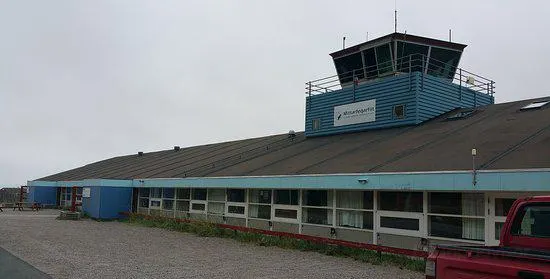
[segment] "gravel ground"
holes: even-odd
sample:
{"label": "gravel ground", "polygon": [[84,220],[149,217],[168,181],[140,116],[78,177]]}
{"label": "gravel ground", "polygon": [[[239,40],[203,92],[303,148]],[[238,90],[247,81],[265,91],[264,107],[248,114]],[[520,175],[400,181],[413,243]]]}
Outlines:
{"label": "gravel ground", "polygon": [[0,246],[20,258],[55,278],[381,278],[402,279],[423,278],[422,274],[387,266],[376,266],[348,259],[327,256],[316,253],[257,246],[228,239],[198,237],[194,235],[154,228],[148,228],[119,222],[73,221],[54,220],[59,211],[51,210],[43,210],[39,212],[0,211]]}

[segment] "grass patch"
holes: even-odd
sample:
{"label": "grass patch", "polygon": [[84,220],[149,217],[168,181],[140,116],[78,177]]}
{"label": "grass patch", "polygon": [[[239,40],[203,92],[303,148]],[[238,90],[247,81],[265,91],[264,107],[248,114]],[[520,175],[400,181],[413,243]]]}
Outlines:
{"label": "grass patch", "polygon": [[381,253],[371,250],[333,245],[319,243],[293,238],[266,235],[258,233],[244,232],[222,228],[213,223],[204,221],[180,222],[174,219],[157,216],[145,216],[131,213],[127,219],[119,220],[122,222],[139,225],[147,227],[155,227],[175,231],[190,233],[204,237],[214,237],[227,238],[246,243],[250,243],[261,246],[273,246],[285,249],[294,249],[302,251],[310,251],[332,256],[350,258],[359,261],[377,265],[392,265],[404,269],[414,271],[423,272],[425,268],[425,261],[420,259],[416,259],[400,255]]}

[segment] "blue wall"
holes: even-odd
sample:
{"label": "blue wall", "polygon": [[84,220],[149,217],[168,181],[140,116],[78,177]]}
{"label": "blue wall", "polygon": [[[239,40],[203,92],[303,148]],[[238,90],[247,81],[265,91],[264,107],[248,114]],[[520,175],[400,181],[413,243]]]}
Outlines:
{"label": "blue wall", "polygon": [[[353,87],[347,87],[341,90],[331,92],[312,96],[306,98],[306,119],[305,130],[306,136],[316,136],[334,134],[369,129],[406,125],[414,124],[416,120],[415,114],[416,98],[415,80],[410,80],[409,74],[396,76],[386,78],[360,85],[355,90],[355,102],[359,102],[367,100],[376,99],[376,121],[372,122],[348,125],[344,126],[333,126],[334,120],[334,107],[341,105],[353,103],[354,92]],[[393,106],[405,104],[405,119],[394,119],[392,115]],[[321,125],[319,130],[312,131],[312,121],[315,119],[320,119]]]}
{"label": "blue wall", "polygon": [[122,187],[101,187],[101,196],[99,217],[97,218],[104,219],[111,219],[123,217],[118,213],[123,212],[131,212],[132,192],[132,188]]}
{"label": "blue wall", "polygon": [[55,187],[42,187],[33,186],[29,187],[29,192],[27,198],[28,202],[37,202],[42,204],[43,205],[54,205],[54,207],[57,203],[57,188]]}
{"label": "blue wall", "polygon": [[457,108],[470,108],[488,105],[494,103],[494,97],[472,90],[460,85],[448,82],[447,80],[427,75],[425,74],[423,84],[420,83],[418,103],[418,115],[419,123],[430,119]]}
{"label": "blue wall", "polygon": [[[494,104],[494,97],[474,91],[462,86],[452,83],[447,80],[415,72],[388,77],[357,86],[355,90],[355,102],[376,99],[376,121],[342,126],[334,126],[334,107],[341,105],[353,103],[354,87],[348,87],[332,92],[306,97],[306,107],[305,130],[306,136],[318,136],[398,126],[418,124],[452,110],[456,108],[467,108]],[[393,106],[405,104],[405,119],[396,119],[393,115]],[[320,129],[313,131],[312,126],[313,119],[319,119],[321,123]]]}
{"label": "blue wall", "polygon": [[90,188],[90,197],[88,198],[82,198],[82,210],[90,216],[90,217],[99,219],[101,215],[100,216],[100,212],[101,204],[100,206],[101,198],[101,187],[97,186],[93,186],[95,187],[84,187],[86,188]]}
{"label": "blue wall", "polygon": [[97,186],[87,187],[85,188],[90,188],[90,198],[83,198],[82,204],[82,208],[90,217],[100,219],[111,219],[120,218],[119,212],[127,212],[131,211],[132,188],[126,187],[109,187]]}

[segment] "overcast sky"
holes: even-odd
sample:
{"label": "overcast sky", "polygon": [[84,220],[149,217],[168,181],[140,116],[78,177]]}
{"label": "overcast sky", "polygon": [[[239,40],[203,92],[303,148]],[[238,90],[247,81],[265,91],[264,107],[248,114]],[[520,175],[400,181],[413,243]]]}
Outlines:
{"label": "overcast sky", "polygon": [[[113,156],[171,148],[175,145],[187,146],[304,130],[304,82],[336,73],[328,53],[341,48],[343,35],[348,45],[364,42],[368,31],[370,39],[393,32],[394,1],[140,1],[10,1],[0,0],[0,187],[21,185],[31,180]],[[398,1],[398,31],[447,40],[449,27],[453,30],[453,41],[468,44],[459,66],[495,80],[497,103],[550,95],[548,76],[550,41],[547,35],[550,21],[550,1],[444,1]]]}

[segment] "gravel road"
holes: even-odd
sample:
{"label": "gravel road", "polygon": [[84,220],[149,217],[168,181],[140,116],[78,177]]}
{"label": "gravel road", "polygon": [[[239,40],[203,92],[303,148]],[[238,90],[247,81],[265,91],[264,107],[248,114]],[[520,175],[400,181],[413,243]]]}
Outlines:
{"label": "gravel road", "polygon": [[16,256],[55,278],[380,278],[403,279],[423,278],[422,274],[387,266],[377,266],[359,262],[349,259],[326,256],[313,252],[304,252],[273,247],[262,247],[227,239],[199,237],[189,234],[154,228],[149,228],[118,222],[98,222],[90,220],[78,221],[65,221],[55,220],[58,210],[43,210],[38,212],[6,210],[0,213],[0,246]]}

